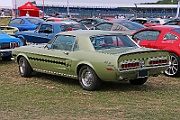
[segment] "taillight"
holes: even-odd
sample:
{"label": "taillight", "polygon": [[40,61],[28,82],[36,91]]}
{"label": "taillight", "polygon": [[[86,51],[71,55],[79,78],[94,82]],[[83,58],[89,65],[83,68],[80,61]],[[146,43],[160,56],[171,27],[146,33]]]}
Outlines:
{"label": "taillight", "polygon": [[18,47],[19,47],[19,43],[17,42],[11,42],[10,45],[11,50],[12,49]]}
{"label": "taillight", "polygon": [[153,59],[155,60],[150,60],[149,63],[151,65],[156,65],[167,64],[168,60],[167,62],[167,59]]}
{"label": "taillight", "polygon": [[138,62],[129,62],[125,63],[122,63],[121,66],[122,69],[126,69],[139,67],[140,63]]}

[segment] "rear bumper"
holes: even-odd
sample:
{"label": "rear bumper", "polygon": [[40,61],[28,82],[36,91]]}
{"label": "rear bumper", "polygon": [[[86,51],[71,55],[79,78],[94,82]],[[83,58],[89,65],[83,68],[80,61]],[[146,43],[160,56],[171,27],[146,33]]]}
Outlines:
{"label": "rear bumper", "polygon": [[[135,79],[148,77],[153,76],[157,76],[163,73],[164,73],[165,70],[169,68],[169,65],[165,65],[161,66],[155,66],[149,67],[139,68],[132,70],[133,69],[129,70],[124,70],[122,71],[118,70],[118,78],[119,80],[130,79]],[[143,76],[144,75],[138,75],[142,72],[140,71],[145,71],[148,73]]]}
{"label": "rear bumper", "polygon": [[1,49],[0,52],[0,56],[3,57],[10,56],[12,52],[13,49]]}

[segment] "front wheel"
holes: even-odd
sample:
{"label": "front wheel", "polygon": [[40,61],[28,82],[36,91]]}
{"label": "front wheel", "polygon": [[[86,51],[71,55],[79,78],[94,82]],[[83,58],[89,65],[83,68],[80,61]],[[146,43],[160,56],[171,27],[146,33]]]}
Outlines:
{"label": "front wheel", "polygon": [[30,77],[32,75],[32,71],[33,71],[29,63],[26,59],[27,58],[21,57],[18,62],[19,64],[19,71],[21,76],[24,77]]}
{"label": "front wheel", "polygon": [[169,67],[166,71],[165,69],[165,75],[169,76],[176,77],[180,76],[180,69],[179,71],[180,67],[180,61],[179,57],[175,54],[174,53],[170,53],[170,62],[171,62]]}
{"label": "front wheel", "polygon": [[136,85],[142,85],[146,82],[148,78],[147,77],[145,78],[141,78],[133,80],[129,80],[131,84]]}
{"label": "front wheel", "polygon": [[79,82],[82,88],[86,90],[93,91],[91,90],[96,90],[100,88],[102,83],[101,82],[101,81],[96,74],[93,69],[88,66],[84,65],[86,66],[81,67],[80,71],[79,72]]}

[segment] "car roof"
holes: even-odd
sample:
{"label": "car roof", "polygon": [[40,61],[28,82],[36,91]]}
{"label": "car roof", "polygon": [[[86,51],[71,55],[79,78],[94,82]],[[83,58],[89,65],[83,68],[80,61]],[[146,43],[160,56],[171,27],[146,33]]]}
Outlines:
{"label": "car roof", "polygon": [[151,26],[147,28],[149,28],[162,29],[167,29],[171,30],[175,29],[180,28],[180,26],[176,25],[158,25],[156,26]]}
{"label": "car roof", "polygon": [[122,31],[110,31],[96,30],[78,30],[74,31],[70,31],[58,33],[58,35],[76,35],[89,36],[104,35],[109,35],[116,34],[127,35],[126,32]]}

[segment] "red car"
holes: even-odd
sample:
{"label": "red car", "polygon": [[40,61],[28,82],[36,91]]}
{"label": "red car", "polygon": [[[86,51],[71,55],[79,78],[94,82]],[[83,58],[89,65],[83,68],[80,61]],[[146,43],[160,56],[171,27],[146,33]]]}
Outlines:
{"label": "red car", "polygon": [[154,26],[143,28],[138,31],[134,33],[133,32],[132,39],[134,40],[141,46],[149,48],[153,48],[163,50],[167,50],[170,52],[171,60],[170,67],[165,72],[166,75],[171,76],[180,76],[180,27],[178,26],[165,26],[161,25],[159,26]]}

